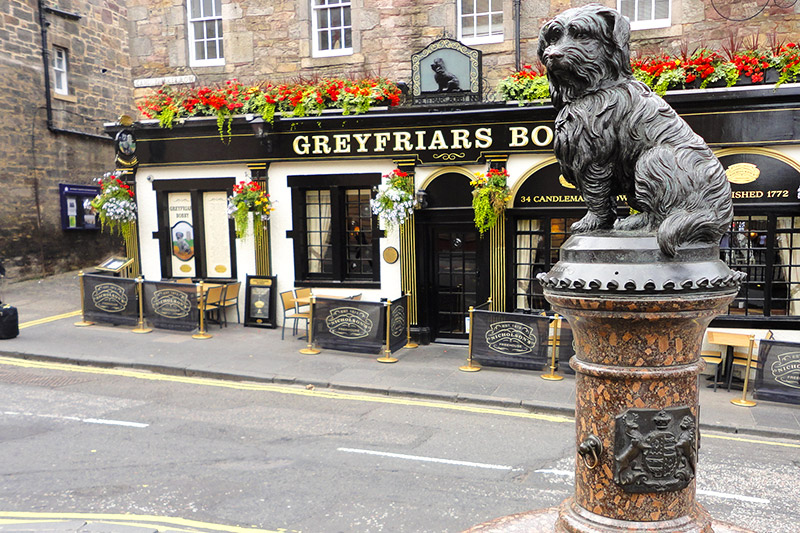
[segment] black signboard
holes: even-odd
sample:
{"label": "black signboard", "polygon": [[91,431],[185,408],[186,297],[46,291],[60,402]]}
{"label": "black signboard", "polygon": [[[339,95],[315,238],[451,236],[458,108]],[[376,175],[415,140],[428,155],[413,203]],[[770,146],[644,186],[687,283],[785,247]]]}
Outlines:
{"label": "black signboard", "polygon": [[480,102],[482,85],[481,74],[482,51],[465,46],[459,41],[449,39],[438,39],[418,53],[412,55],[412,86],[414,104],[454,104],[468,102]]}
{"label": "black signboard", "polygon": [[276,328],[276,292],[275,290],[277,281],[275,276],[253,276],[247,275],[245,286],[245,311],[244,326],[249,327],[261,327]]}
{"label": "black signboard", "polygon": [[62,182],[59,186],[59,190],[61,210],[61,225],[63,230],[96,230],[100,228],[99,219],[89,204],[101,191],[100,186],[64,184]]}
{"label": "black signboard", "polygon": [[143,287],[144,298],[143,307],[145,318],[156,328],[184,331],[191,331],[198,328],[199,318],[197,286],[193,284],[186,284],[170,282],[153,282],[145,281]]}
{"label": "black signboard", "polygon": [[117,278],[104,275],[85,274],[83,278],[84,304],[83,314],[86,320],[123,325],[136,325],[138,321],[138,296],[136,280],[128,278]]}
{"label": "black signboard", "polygon": [[371,302],[356,300],[324,298],[316,298],[313,308],[313,339],[320,347],[330,349],[352,352],[376,354],[380,352],[383,346],[385,338],[385,305],[381,302]]}
{"label": "black signboard", "polygon": [[526,314],[491,312],[493,311],[475,310],[470,324],[472,339],[472,358],[482,365],[540,370],[548,361],[548,337],[550,318],[543,316]]}
{"label": "black signboard", "polygon": [[729,149],[721,151],[719,157],[730,183],[734,204],[789,204],[796,205],[800,202],[798,186],[800,182],[800,172],[794,162],[777,153],[755,153],[759,148],[749,148],[745,149]]}
{"label": "black signboard", "polygon": [[766,400],[800,404],[800,343],[762,339],[759,344],[758,363],[754,394],[756,398]]}
{"label": "black signboard", "polygon": [[392,353],[402,348],[406,345],[408,340],[407,323],[407,297],[403,296],[391,302],[388,320],[389,336],[389,349]]}

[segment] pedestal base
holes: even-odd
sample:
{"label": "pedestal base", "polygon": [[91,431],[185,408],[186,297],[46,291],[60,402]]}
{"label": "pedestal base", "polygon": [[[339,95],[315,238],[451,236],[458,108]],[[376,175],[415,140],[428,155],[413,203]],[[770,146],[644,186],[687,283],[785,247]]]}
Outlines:
{"label": "pedestal base", "polygon": [[641,533],[674,533],[693,532],[716,533],[752,533],[752,531],[710,519],[705,510],[698,506],[695,517],[683,517],[679,520],[674,520],[655,522],[633,522],[610,519],[576,507],[571,499],[564,501],[562,506],[506,516],[475,526],[463,533],[616,533],[622,532]]}

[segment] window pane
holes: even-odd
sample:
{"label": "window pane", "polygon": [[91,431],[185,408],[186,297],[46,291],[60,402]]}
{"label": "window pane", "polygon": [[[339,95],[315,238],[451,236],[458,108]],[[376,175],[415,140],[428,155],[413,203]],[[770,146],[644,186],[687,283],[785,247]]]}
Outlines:
{"label": "window pane", "polygon": [[342,48],[342,44],[343,36],[341,30],[335,30],[331,32],[332,45],[331,43],[331,49],[338,49]]}
{"label": "window pane", "polygon": [[502,14],[496,14],[492,16],[492,22],[491,33],[494,35],[503,34],[503,18]]}
{"label": "window pane", "polygon": [[330,10],[331,20],[331,27],[342,27],[342,9],[340,8]]}
{"label": "window pane", "polygon": [[462,8],[462,14],[471,14],[475,12],[474,7],[474,0],[462,0],[461,4]]}
{"label": "window pane", "polygon": [[478,13],[487,13],[490,9],[490,1],[488,0],[477,0],[476,5],[476,10],[474,10]]}
{"label": "window pane", "polygon": [[208,39],[213,39],[217,37],[216,26],[216,21],[209,21],[205,23],[206,37]]}
{"label": "window pane", "polygon": [[214,0],[213,5],[214,5],[214,9],[213,16],[221,16],[221,0]]}
{"label": "window pane", "polygon": [[648,20],[652,20],[653,16],[652,11],[652,0],[639,0],[638,5],[638,15],[637,20],[644,21]]}
{"label": "window pane", "polygon": [[346,270],[348,274],[357,277],[371,276],[373,268],[372,253],[373,242],[372,231],[372,215],[370,205],[371,193],[369,189],[353,189],[346,191],[345,200],[346,222],[347,239],[346,244]]}
{"label": "window pane", "polygon": [[350,26],[352,25],[351,20],[351,11],[349,7],[346,7],[341,10],[343,11],[344,23],[345,26]]}
{"label": "window pane", "polygon": [[329,50],[330,48],[329,40],[329,36],[327,31],[323,31],[319,33],[319,44],[318,46],[319,50]]}
{"label": "window pane", "polygon": [[346,48],[351,48],[352,46],[352,29],[348,28],[344,30],[344,33],[345,38],[344,47]]}
{"label": "window pane", "polygon": [[669,0],[655,0],[655,19],[664,19],[669,17]]}
{"label": "window pane", "polygon": [[190,4],[190,15],[192,19],[198,18],[201,16],[200,5],[200,0],[189,0]]}
{"label": "window pane", "polygon": [[635,9],[634,0],[621,0],[619,6],[620,4],[620,11],[623,16],[628,17],[631,21],[635,21]]}
{"label": "window pane", "polygon": [[201,16],[206,17],[214,16],[213,15],[213,3],[212,5],[213,0],[202,0],[202,11]]}
{"label": "window pane", "polygon": [[333,273],[333,266],[331,248],[331,214],[330,191],[306,191],[306,219],[308,248],[307,252],[308,262],[308,272],[313,273]]}
{"label": "window pane", "polygon": [[487,15],[476,16],[476,20],[475,37],[484,37],[489,35],[489,16]]}
{"label": "window pane", "polygon": [[328,18],[328,10],[321,10],[317,12],[317,25],[319,29],[324,29],[329,27]]}
{"label": "window pane", "polygon": [[205,50],[205,41],[195,41],[195,59],[200,60],[206,59]]}
{"label": "window pane", "polygon": [[206,41],[206,59],[217,59],[216,41]]}

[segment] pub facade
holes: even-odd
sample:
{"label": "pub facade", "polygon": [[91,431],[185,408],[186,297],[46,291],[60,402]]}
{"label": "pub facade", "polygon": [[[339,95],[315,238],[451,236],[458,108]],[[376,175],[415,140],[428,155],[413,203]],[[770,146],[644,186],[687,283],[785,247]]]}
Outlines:
{"label": "pub facade", "polygon": [[[558,259],[560,245],[568,238],[570,225],[586,211],[579,193],[562,178],[552,150],[555,110],[548,105],[441,103],[374,110],[362,115],[345,116],[335,111],[312,117],[277,117],[271,124],[254,115],[234,117],[230,138],[220,138],[214,118],[190,118],[168,130],[160,128],[157,121],[142,121],[129,126],[106,124],[110,136],[126,130],[136,136],[135,164],[118,168],[135,188],[139,218],[127,248],[145,279],[244,280],[247,275],[276,275],[278,291],[308,286],[321,293],[361,293],[366,301],[408,294],[412,334],[424,341],[465,339],[467,309],[491,300],[491,308],[500,311],[532,311],[548,309],[535,275],[548,271]],[[722,260],[749,275],[728,312],[712,325],[760,330],[800,329],[800,109],[800,86],[786,85],[669,92],[666,99],[719,156],[731,184],[735,218],[720,247]],[[384,176],[397,168],[412,176],[419,206],[401,227],[381,228],[369,204]],[[470,180],[491,168],[506,169],[511,196],[498,223],[482,236],[475,227]],[[269,220],[237,239],[226,203],[236,183],[254,181],[267,189],[275,208]],[[620,217],[629,214],[624,198],[618,198]],[[191,253],[187,253],[181,239],[191,241]]]}

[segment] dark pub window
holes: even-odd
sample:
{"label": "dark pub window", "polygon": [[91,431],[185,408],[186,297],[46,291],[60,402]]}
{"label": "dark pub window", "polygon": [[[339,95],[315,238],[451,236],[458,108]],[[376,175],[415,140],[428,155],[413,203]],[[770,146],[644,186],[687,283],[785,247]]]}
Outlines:
{"label": "dark pub window", "polygon": [[380,281],[379,270],[379,232],[370,205],[374,187],[380,183],[381,175],[377,173],[364,174],[295,176],[288,177],[288,184],[292,190],[293,230],[296,284],[326,286],[346,284],[355,287],[367,287]]}

